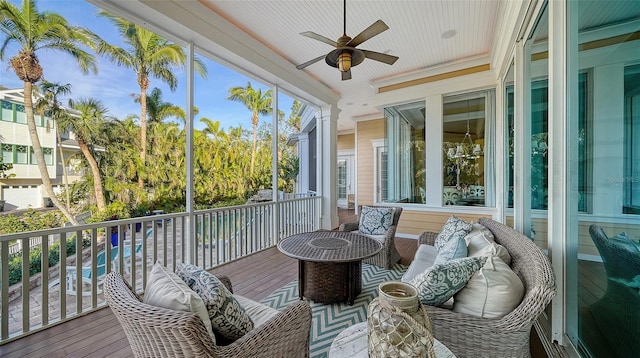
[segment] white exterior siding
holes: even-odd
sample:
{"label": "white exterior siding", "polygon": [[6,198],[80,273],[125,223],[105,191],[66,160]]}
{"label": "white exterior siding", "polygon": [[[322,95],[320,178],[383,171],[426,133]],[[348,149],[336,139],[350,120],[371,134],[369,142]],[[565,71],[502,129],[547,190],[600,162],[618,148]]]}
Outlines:
{"label": "white exterior siding", "polygon": [[[9,150],[14,151],[13,156],[10,151],[6,156],[14,160],[4,162],[13,164],[13,168],[6,173],[14,175],[10,178],[0,180],[0,199],[5,200],[4,210],[8,211],[16,209],[39,208],[45,206],[43,197],[48,196],[42,186],[42,177],[35,160],[32,156],[32,145],[24,111],[21,107],[22,89],[0,90],[0,99],[3,103],[0,119],[0,146],[6,146],[10,145]],[[54,122],[47,118],[43,121],[41,116],[35,114],[36,128],[42,148],[49,151],[47,168],[48,174],[54,185],[62,183],[63,179],[62,163],[57,163],[60,159]],[[16,146],[26,147],[26,163],[16,163],[15,159]],[[75,148],[67,148],[65,152],[66,160],[79,150]],[[70,176],[70,181],[78,180],[79,176]]]}
{"label": "white exterior siding", "polygon": [[5,200],[4,211],[8,211],[17,209],[38,208],[43,206],[42,203],[41,186],[37,185],[12,185],[2,187],[2,198]]}

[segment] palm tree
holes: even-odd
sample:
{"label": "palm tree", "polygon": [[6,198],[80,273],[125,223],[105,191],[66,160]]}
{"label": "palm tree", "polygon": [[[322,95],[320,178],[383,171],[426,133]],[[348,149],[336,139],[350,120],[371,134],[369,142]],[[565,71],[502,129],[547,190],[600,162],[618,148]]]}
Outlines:
{"label": "palm tree", "polygon": [[42,178],[44,188],[54,204],[72,224],[77,224],[76,220],[55,195],[48,172],[36,127],[33,108],[33,85],[41,79],[43,74],[43,69],[39,63],[37,53],[41,50],[50,50],[62,52],[72,56],[83,73],[97,72],[96,62],[93,56],[81,48],[82,45],[91,46],[92,40],[98,37],[86,29],[70,25],[61,15],[51,12],[39,12],[34,0],[23,0],[21,9],[6,0],[0,0],[0,31],[6,36],[0,48],[0,60],[4,60],[6,50],[10,44],[15,42],[19,48],[18,53],[10,59],[10,67],[17,76],[24,84],[24,104],[28,127],[34,155]]}
{"label": "palm tree", "polygon": [[101,165],[105,174],[104,186],[106,193],[110,195],[109,202],[118,201],[127,204],[133,203],[139,195],[136,194],[137,187],[136,178],[138,167],[140,149],[139,136],[140,129],[136,122],[139,119],[134,114],[122,119],[114,119],[105,123],[103,134],[106,138],[103,138],[104,142],[109,144],[109,155],[101,161]]}
{"label": "palm tree", "polygon": [[[166,119],[173,117],[182,120],[182,122],[186,121],[186,115],[184,109],[169,102],[164,102],[162,98],[162,92],[158,87],[154,87],[150,94],[147,95],[146,100],[147,101],[146,106],[148,117],[148,124],[161,122]],[[136,94],[132,94],[136,103],[140,103],[140,95]]]}
{"label": "palm tree", "polygon": [[[118,65],[132,69],[136,74],[140,91],[139,102],[141,106],[140,119],[141,130],[140,135],[141,148],[140,159],[143,168],[145,164],[147,151],[147,91],[150,85],[150,76],[166,83],[172,91],[176,89],[178,80],[173,71],[174,68],[185,66],[186,56],[182,47],[169,41],[142,27],[104,11],[99,14],[110,20],[116,27],[127,48],[119,47],[100,40],[97,49],[97,53],[106,57]],[[196,59],[194,68],[202,77],[206,77],[206,68],[200,60]],[[141,168],[139,168],[138,185],[139,189],[144,188],[144,180]]]}
{"label": "palm tree", "polygon": [[272,90],[268,90],[263,94],[261,89],[254,89],[249,81],[246,87],[234,87],[229,90],[229,97],[226,99],[242,103],[252,112],[253,136],[250,169],[250,174],[253,174],[254,170],[257,140],[257,133],[260,115],[267,115],[271,113],[272,109],[271,105],[272,101]]}
{"label": "palm tree", "polygon": [[92,98],[87,98],[76,101],[70,100],[68,105],[77,112],[65,117],[60,123],[61,128],[71,128],[74,132],[79,146],[92,171],[94,191],[97,205],[99,211],[103,211],[106,207],[100,170],[96,160],[89,146],[93,144],[101,133],[105,116],[108,110],[99,100]]}
{"label": "palm tree", "polygon": [[63,172],[63,176],[66,198],[66,207],[68,211],[70,207],[70,197],[67,168],[62,145],[59,122],[64,116],[68,116],[68,112],[61,104],[58,99],[59,96],[69,95],[71,92],[71,84],[68,83],[63,85],[59,83],[53,83],[43,80],[40,86],[40,91],[43,97],[38,100],[36,104],[36,110],[43,116],[47,116],[55,122],[55,128],[59,152],[61,160]]}

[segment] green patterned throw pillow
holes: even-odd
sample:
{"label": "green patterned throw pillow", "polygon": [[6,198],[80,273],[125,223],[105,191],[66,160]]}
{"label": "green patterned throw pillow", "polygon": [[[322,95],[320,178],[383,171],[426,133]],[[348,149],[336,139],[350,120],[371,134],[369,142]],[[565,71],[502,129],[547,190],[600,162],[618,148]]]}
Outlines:
{"label": "green patterned throw pillow", "polygon": [[437,251],[440,251],[445,244],[450,240],[454,239],[463,238],[469,233],[470,233],[473,227],[471,223],[468,223],[458,218],[453,214],[447,221],[438,235],[435,240],[434,245]]}
{"label": "green patterned throw pillow", "polygon": [[373,207],[363,206],[360,213],[359,230],[360,233],[368,235],[385,235],[392,224],[394,210],[393,208]]}
{"label": "green patterned throw pillow", "polygon": [[176,268],[176,274],[194,291],[202,298],[207,309],[211,322],[214,333],[218,334],[226,339],[233,341],[243,336],[254,328],[254,324],[243,308],[233,296],[223,283],[214,275],[205,270],[190,264],[179,263]]}
{"label": "green patterned throw pillow", "polygon": [[413,279],[409,283],[418,289],[418,295],[422,303],[429,305],[439,305],[444,303],[465,286],[474,273],[482,268],[488,257],[466,257],[464,258],[450,260],[439,264],[435,264],[418,275]]}

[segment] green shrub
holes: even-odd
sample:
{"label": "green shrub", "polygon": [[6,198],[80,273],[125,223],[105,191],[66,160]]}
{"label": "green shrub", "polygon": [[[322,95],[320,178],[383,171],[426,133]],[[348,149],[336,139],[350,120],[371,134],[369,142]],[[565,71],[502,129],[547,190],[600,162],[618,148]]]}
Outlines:
{"label": "green shrub", "polygon": [[59,211],[54,211],[40,212],[30,209],[19,217],[12,214],[4,216],[0,216],[0,233],[4,234],[43,230],[53,228],[61,227],[64,225],[65,219]]}
{"label": "green shrub", "polygon": [[86,221],[93,223],[103,222],[111,220],[125,219],[130,217],[130,209],[127,204],[120,202],[113,202],[107,206],[104,210],[97,212],[93,210],[94,214]]}
{"label": "green shrub", "polygon": [[24,223],[20,219],[20,218],[12,214],[9,214],[4,216],[0,216],[0,234],[5,234],[23,232],[25,231],[25,227]]}
{"label": "green shrub", "polygon": [[[22,253],[18,253],[10,255],[8,264],[9,270],[9,286],[22,281]],[[42,271],[41,268],[42,249],[40,245],[31,249],[29,255],[29,271],[30,277]],[[60,242],[56,242],[49,247],[49,267],[53,267],[59,262],[60,256]],[[67,239],[66,246],[67,257],[75,254],[76,250],[76,237],[75,235]],[[83,248],[90,247],[91,240],[87,238],[83,238]]]}

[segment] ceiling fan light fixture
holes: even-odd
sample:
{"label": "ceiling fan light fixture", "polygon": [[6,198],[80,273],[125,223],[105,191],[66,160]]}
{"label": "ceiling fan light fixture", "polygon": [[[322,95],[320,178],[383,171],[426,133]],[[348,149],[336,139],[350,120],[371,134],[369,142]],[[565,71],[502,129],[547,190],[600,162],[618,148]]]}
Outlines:
{"label": "ceiling fan light fixture", "polygon": [[338,59],[338,67],[341,72],[346,72],[350,70],[352,63],[352,57],[350,52],[348,51],[343,51],[339,54]]}
{"label": "ceiling fan light fixture", "polygon": [[365,58],[391,65],[395,63],[398,57],[383,53],[358,49],[357,46],[377,35],[389,29],[389,28],[382,20],[378,20],[362,31],[354,38],[349,37],[346,33],[346,0],[344,0],[343,5],[344,10],[343,29],[343,35],[335,41],[311,31],[303,32],[300,34],[332,46],[336,48],[324,56],[320,56],[304,63],[296,66],[297,70],[301,70],[312,64],[316,63],[324,58],[327,65],[340,69],[342,81],[351,79],[351,67],[354,67],[363,62]]}

